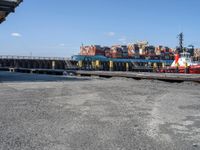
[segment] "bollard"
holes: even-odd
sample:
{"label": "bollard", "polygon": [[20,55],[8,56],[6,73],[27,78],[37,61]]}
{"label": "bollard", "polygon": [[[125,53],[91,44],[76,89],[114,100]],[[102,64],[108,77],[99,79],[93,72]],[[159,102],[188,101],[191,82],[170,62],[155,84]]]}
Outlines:
{"label": "bollard", "polygon": [[162,67],[165,68],[165,63],[162,63]]}
{"label": "bollard", "polygon": [[79,69],[82,69],[83,65],[83,61],[78,61],[78,65]]}
{"label": "bollard", "polygon": [[186,74],[189,73],[189,67],[186,61],[185,66],[185,72]]}
{"label": "bollard", "polygon": [[113,71],[113,61],[109,61],[109,70],[112,71]]}
{"label": "bollard", "polygon": [[94,61],[92,61],[92,70],[95,70],[96,68],[96,62]]}
{"label": "bollard", "polygon": [[176,63],[176,68],[175,73],[179,73],[179,65],[180,64]]}
{"label": "bollard", "polygon": [[153,71],[156,72],[158,67],[156,62],[155,64],[154,62],[153,67]]}
{"label": "bollard", "polygon": [[150,62],[148,62],[148,66],[151,67],[152,67],[152,63]]}
{"label": "bollard", "polygon": [[126,71],[129,71],[129,63],[127,61],[126,66]]}
{"label": "bollard", "polygon": [[52,61],[52,68],[54,71],[55,67],[55,61]]}
{"label": "bollard", "polygon": [[98,60],[96,60],[96,70],[99,70],[100,68],[100,61]]}

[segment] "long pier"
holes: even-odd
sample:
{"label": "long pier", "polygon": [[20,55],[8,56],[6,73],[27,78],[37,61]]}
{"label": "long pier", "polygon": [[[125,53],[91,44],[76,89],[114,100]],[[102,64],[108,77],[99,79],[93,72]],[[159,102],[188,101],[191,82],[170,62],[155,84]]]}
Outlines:
{"label": "long pier", "polygon": [[32,69],[71,69],[75,67],[76,65],[76,61],[70,60],[70,58],[58,57],[45,57],[27,56],[15,56],[5,55],[1,55],[0,58],[0,68],[15,68]]}
{"label": "long pier", "polygon": [[135,59],[110,59],[102,58],[102,56],[94,57],[81,57],[81,59],[70,58],[60,57],[49,57],[17,56],[11,56],[7,55],[9,56],[0,56],[0,68],[16,68],[37,69],[69,69],[67,70],[73,69],[103,71],[124,71],[145,72],[152,72],[157,68],[171,63],[171,60],[157,60]]}
{"label": "long pier", "polygon": [[[80,67],[81,66],[77,67],[77,61],[69,59],[70,58],[52,57],[41,57],[21,56],[0,56],[0,70],[5,71],[15,72],[28,73],[51,74],[54,75],[68,75],[70,74],[82,76],[91,76],[108,77],[106,78],[113,77],[122,77],[131,78],[139,80],[144,79],[155,80],[159,80],[173,82],[178,82],[189,81],[200,82],[200,75],[188,74],[165,73],[153,73],[153,68],[149,68],[133,67],[133,69],[130,69],[130,64],[126,64],[127,62],[123,64],[118,64],[120,65],[115,67],[117,67],[121,66],[122,70],[117,70],[109,69],[101,70],[101,67],[98,66],[100,64],[104,64],[96,60],[97,66],[96,66],[88,71],[87,70]],[[111,65],[111,69],[112,67],[114,65]],[[109,63],[113,63],[111,62],[106,62]]]}

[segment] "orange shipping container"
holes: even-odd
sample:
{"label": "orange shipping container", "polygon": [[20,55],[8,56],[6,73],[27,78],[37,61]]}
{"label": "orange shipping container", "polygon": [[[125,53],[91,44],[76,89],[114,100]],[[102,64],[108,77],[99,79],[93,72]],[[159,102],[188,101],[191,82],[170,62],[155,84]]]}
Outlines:
{"label": "orange shipping container", "polygon": [[100,46],[96,45],[92,45],[90,46],[82,46],[80,50],[80,55],[90,56],[101,55],[105,55],[105,52],[104,51]]}
{"label": "orange shipping container", "polygon": [[130,44],[126,47],[128,47],[128,57],[138,56],[139,54],[139,46],[136,44]]}
{"label": "orange shipping container", "polygon": [[122,49],[117,46],[113,46],[112,48],[111,46],[111,52],[110,50],[111,54],[111,57],[114,58],[122,58],[122,53],[123,55],[122,50]]}

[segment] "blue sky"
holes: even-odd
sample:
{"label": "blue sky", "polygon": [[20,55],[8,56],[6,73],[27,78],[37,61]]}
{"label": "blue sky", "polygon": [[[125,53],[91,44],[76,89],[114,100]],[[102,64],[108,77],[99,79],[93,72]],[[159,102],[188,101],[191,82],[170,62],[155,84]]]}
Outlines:
{"label": "blue sky", "polygon": [[86,45],[96,44],[105,45],[121,44],[130,43],[143,40],[147,40],[150,44],[155,45],[161,44],[166,46],[175,47],[178,43],[177,34],[182,31],[185,36],[184,45],[194,44],[196,47],[200,47],[200,20],[199,18],[200,14],[199,10],[200,4],[200,0],[118,0],[25,0],[16,10],[16,12],[8,16],[7,21],[0,25],[0,51],[1,55],[29,55],[31,54],[35,56],[56,56],[65,57],[77,54],[82,43]]}

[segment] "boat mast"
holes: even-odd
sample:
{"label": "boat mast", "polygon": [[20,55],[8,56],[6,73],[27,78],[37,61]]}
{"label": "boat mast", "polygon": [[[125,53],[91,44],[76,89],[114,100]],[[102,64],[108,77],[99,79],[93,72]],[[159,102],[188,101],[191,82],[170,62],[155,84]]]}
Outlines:
{"label": "boat mast", "polygon": [[183,33],[181,33],[177,36],[179,36],[179,41],[180,51],[183,52],[184,51],[183,46]]}

